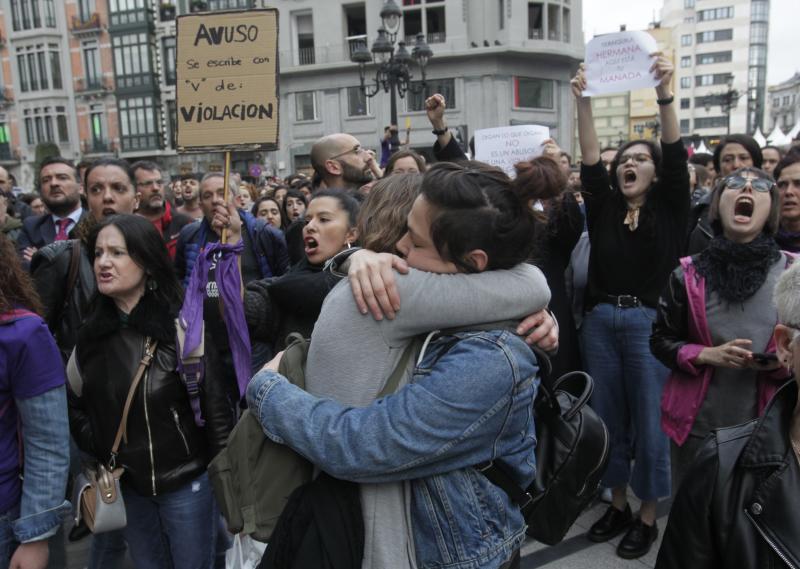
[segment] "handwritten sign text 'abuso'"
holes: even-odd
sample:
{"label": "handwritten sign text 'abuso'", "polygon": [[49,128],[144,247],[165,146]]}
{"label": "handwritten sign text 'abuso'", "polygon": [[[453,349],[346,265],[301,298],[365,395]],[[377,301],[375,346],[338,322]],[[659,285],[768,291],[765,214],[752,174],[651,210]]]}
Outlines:
{"label": "handwritten sign text 'abuso'", "polygon": [[177,23],[177,144],[179,151],[254,149],[277,150],[278,136],[278,79],[277,75],[278,13],[273,9],[209,13],[180,16]]}

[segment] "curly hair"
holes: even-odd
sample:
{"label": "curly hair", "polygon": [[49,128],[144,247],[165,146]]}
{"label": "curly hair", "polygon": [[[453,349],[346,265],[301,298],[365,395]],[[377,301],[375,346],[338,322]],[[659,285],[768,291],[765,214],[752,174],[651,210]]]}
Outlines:
{"label": "curly hair", "polygon": [[0,313],[4,313],[19,307],[23,307],[42,316],[44,311],[30,275],[23,269],[13,244],[6,236],[0,233]]}

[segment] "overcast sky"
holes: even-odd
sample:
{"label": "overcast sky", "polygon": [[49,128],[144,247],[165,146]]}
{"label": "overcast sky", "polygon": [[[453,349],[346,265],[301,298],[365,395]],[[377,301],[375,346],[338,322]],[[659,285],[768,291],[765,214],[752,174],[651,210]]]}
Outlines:
{"label": "overcast sky", "polygon": [[[800,58],[796,56],[798,49],[797,11],[798,5],[797,0],[771,0],[770,27],[768,53],[768,85],[779,83],[791,77],[796,71],[800,71]],[[663,4],[662,0],[583,0],[584,17],[583,26],[587,40],[596,34],[618,31],[620,24],[626,24],[628,30],[646,29],[649,22],[653,21],[653,17],[660,18],[660,9]],[[795,13],[791,13],[793,4]]]}

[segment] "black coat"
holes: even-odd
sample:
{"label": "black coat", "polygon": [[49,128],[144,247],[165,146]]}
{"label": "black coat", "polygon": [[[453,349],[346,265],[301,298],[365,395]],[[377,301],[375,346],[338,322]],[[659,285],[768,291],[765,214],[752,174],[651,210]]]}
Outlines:
{"label": "black coat", "polygon": [[213,453],[222,448],[233,425],[233,412],[219,380],[219,364],[211,342],[205,342],[205,376],[201,385],[201,406],[206,423],[205,428],[196,426],[186,387],[176,370],[175,331],[174,317],[177,311],[161,303],[148,292],[129,315],[127,327],[123,325],[113,300],[103,296],[98,297],[79,332],[76,353],[83,386],[80,398],[71,391],[68,399],[71,432],[79,448],[101,461],[108,460],[130,386],[144,352],[145,339],[149,336],[159,341],[153,362],[137,388],[128,418],[127,439],[120,447],[117,464],[125,467],[124,479],[139,493],[146,496],[173,491],[203,473]]}
{"label": "black coat", "polygon": [[675,499],[656,564],[656,569],[747,569],[781,567],[800,567],[800,511],[797,506],[800,499],[800,466],[789,439],[789,430],[798,395],[797,383],[793,380],[777,392],[762,418],[737,426],[716,430],[699,453]]}
{"label": "black coat", "polygon": [[[52,243],[39,250],[34,256],[31,263],[31,271],[35,287],[43,305],[45,319],[65,360],[69,357],[76,341],[78,329],[83,322],[90,301],[96,290],[96,283],[92,265],[88,256],[86,244],[77,239]],[[68,279],[73,247],[80,247],[79,267],[73,288],[68,291]]]}

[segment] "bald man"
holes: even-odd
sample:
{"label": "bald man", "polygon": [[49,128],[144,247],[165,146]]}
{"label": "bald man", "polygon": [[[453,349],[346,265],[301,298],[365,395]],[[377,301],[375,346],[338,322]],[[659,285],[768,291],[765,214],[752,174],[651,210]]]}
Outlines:
{"label": "bald man", "polygon": [[322,137],[313,144],[311,151],[311,160],[312,166],[324,184],[326,188],[357,189],[361,186],[374,180],[371,170],[371,164],[375,159],[360,143],[355,137],[344,133],[337,133]]}

